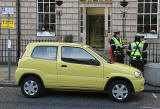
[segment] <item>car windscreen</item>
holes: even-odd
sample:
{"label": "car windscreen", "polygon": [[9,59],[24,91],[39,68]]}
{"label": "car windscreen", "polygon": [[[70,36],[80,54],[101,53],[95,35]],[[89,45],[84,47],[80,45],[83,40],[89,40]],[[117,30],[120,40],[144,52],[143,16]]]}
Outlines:
{"label": "car windscreen", "polygon": [[95,50],[94,48],[90,47],[88,48],[91,50],[102,58],[107,62],[109,63],[113,63],[109,58]]}

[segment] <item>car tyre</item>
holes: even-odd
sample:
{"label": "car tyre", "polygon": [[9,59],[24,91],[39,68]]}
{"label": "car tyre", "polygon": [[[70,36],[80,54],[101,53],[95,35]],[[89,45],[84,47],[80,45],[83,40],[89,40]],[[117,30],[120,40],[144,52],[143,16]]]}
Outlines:
{"label": "car tyre", "polygon": [[111,83],[109,90],[109,94],[112,100],[116,101],[117,102],[123,102],[128,100],[131,95],[131,88],[129,84],[127,82],[123,81],[115,81]]}
{"label": "car tyre", "polygon": [[29,78],[25,78],[21,85],[21,90],[24,96],[31,98],[35,98],[39,97],[42,93],[42,85],[40,81],[40,80],[37,79],[32,77],[27,77]]}

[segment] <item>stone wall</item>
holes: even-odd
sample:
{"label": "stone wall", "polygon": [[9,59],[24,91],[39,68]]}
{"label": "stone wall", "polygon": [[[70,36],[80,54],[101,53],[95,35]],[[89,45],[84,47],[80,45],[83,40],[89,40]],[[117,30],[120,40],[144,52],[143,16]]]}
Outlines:
{"label": "stone wall", "polygon": [[[126,8],[127,13],[126,16],[126,37],[127,41],[132,41],[134,38],[134,36],[136,32],[136,0],[129,0],[128,2],[128,6]],[[120,0],[112,0],[112,32],[117,31],[121,31],[121,36],[123,35],[122,20],[122,15],[123,9],[121,5],[120,7]]]}
{"label": "stone wall", "polygon": [[21,5],[20,11],[21,9],[21,17],[20,15],[21,19],[21,39],[35,39],[36,37],[36,27],[37,23],[36,18],[37,14],[35,13],[37,12],[36,5],[36,0],[23,0],[19,1],[21,2],[20,6]]}
{"label": "stone wall", "polygon": [[[62,38],[65,39],[63,38],[67,35],[73,35],[73,38],[74,42],[78,42],[79,38],[79,26],[80,28],[79,23],[79,4],[78,0],[63,0],[63,2],[62,6],[58,7],[60,6],[56,6],[56,11],[58,10],[62,10],[61,23],[61,30]],[[59,31],[57,27],[57,32]]]}
{"label": "stone wall", "polygon": [[[111,7],[112,11],[112,19],[111,23],[112,27],[112,32],[120,30],[122,35],[122,14],[123,9],[120,5],[120,0],[112,0],[112,3],[88,3],[84,2],[79,4],[78,0],[63,0],[63,3],[60,7],[56,5],[56,13],[58,9],[59,10],[62,10],[61,24],[61,33],[63,37],[63,38],[67,35],[73,35],[74,37],[74,42],[78,42],[80,40],[79,25],[80,25],[79,18],[79,7],[83,7],[84,9],[87,7]],[[20,12],[21,18],[21,39],[49,39],[54,37],[39,37],[38,38],[36,28],[37,30],[37,7],[36,0],[20,0],[21,4],[21,14]],[[128,41],[133,41],[135,33],[136,33],[136,26],[137,22],[136,19],[137,15],[136,14],[137,8],[136,4],[137,0],[128,0],[128,5],[126,8],[127,12],[126,19],[126,37]],[[14,14],[13,16],[12,14],[10,19],[15,20],[17,15],[16,8],[16,1],[18,0],[1,0],[0,3],[0,19],[7,19],[7,15],[2,15],[1,13],[1,9],[2,7],[9,8],[14,8]],[[1,29],[0,32],[0,38],[3,39],[8,37],[8,29]],[[15,29],[11,30],[11,38],[16,40],[17,36],[17,30],[16,25],[17,27],[17,20],[15,24]],[[157,41],[157,39],[148,39],[150,43],[151,42],[160,42],[159,37]],[[159,16],[159,27],[158,25],[160,31],[160,13]],[[56,33],[60,30],[56,29]],[[84,36],[87,34],[83,34]],[[84,26],[86,26],[85,23]],[[160,9],[160,4],[159,7]],[[84,21],[86,20],[85,18]]]}

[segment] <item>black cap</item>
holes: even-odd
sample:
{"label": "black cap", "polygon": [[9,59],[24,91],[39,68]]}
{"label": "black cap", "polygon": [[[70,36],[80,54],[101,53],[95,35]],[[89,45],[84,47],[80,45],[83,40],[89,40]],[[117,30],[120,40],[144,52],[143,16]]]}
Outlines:
{"label": "black cap", "polygon": [[139,36],[142,38],[144,38],[144,35]]}
{"label": "black cap", "polygon": [[136,35],[135,36],[135,41],[140,41],[140,37],[142,36]]}
{"label": "black cap", "polygon": [[120,34],[120,31],[118,31],[114,32],[115,36],[117,34]]}

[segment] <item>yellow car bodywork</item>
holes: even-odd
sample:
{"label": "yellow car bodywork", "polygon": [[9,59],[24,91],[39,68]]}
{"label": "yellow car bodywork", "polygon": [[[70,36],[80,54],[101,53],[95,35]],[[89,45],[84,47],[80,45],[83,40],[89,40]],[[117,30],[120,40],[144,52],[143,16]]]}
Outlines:
{"label": "yellow car bodywork", "polygon": [[[50,42],[45,43],[43,42],[41,43],[33,43],[29,44],[26,48],[26,52],[24,53],[23,58],[19,60],[18,67],[15,73],[15,77],[16,83],[20,85],[20,81],[24,75],[36,75],[40,77],[42,81],[45,88],[66,89],[90,90],[103,91],[104,91],[107,84],[113,78],[122,78],[128,80],[132,84],[134,92],[139,92],[144,90],[144,78],[136,78],[134,74],[134,72],[141,72],[137,69],[123,64],[115,63],[110,63],[108,62],[89,48],[89,46],[85,45],[78,44],[72,43],[58,43]],[[98,60],[101,64],[99,66],[87,65],[71,63],[65,62],[61,60],[61,50],[62,46],[66,46],[77,47],[81,48],[85,50]],[[57,58],[56,60],[52,60],[42,59],[32,58],[31,55],[33,51],[36,46],[56,46],[58,47]],[[65,64],[66,66],[67,64],[67,68],[62,68],[61,66]]]}

